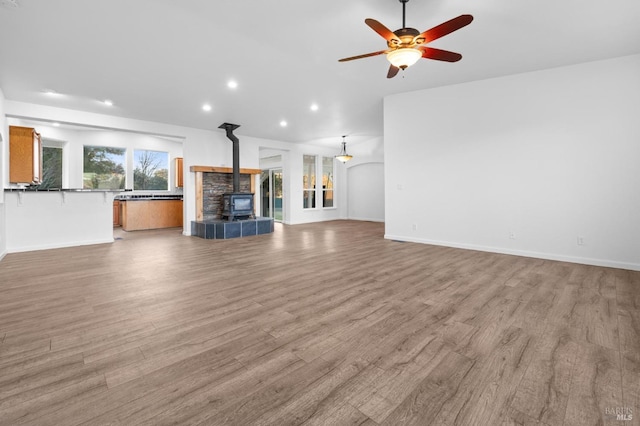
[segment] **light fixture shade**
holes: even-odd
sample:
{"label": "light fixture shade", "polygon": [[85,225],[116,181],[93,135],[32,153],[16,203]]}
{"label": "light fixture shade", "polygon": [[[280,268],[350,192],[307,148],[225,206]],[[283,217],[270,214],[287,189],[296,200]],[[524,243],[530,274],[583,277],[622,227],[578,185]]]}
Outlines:
{"label": "light fixture shade", "polygon": [[404,69],[414,64],[422,57],[422,53],[420,50],[413,48],[401,48],[392,51],[387,54],[387,58],[392,65],[400,69]]}
{"label": "light fixture shade", "polygon": [[352,159],[353,158],[351,155],[347,154],[343,154],[336,156],[337,157],[335,158],[344,163]]}
{"label": "light fixture shade", "polygon": [[346,141],[343,139],[347,136],[343,136],[342,147],[342,149],[339,155],[335,156],[335,158],[343,163],[344,163],[352,159],[354,157],[346,153]]}

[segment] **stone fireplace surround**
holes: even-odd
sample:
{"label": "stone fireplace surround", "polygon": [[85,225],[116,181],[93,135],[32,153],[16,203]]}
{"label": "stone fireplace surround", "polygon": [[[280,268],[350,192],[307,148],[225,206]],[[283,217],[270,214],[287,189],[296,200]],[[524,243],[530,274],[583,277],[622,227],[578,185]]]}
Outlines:
{"label": "stone fireplace surround", "polygon": [[[273,232],[273,218],[256,217],[252,219],[233,221],[221,220],[222,206],[222,195],[233,191],[233,169],[224,167],[191,166],[190,171],[196,173],[195,189],[196,195],[196,221],[191,222],[191,235],[208,239],[225,239],[257,235]],[[261,173],[260,169],[246,169],[240,168],[240,192],[254,193],[254,207],[256,197],[255,176]]]}

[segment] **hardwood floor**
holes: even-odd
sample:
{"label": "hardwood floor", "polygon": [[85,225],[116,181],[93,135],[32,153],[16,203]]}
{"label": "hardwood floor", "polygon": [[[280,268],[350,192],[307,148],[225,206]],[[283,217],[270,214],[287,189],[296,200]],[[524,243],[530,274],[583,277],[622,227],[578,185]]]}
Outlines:
{"label": "hardwood floor", "polygon": [[[231,240],[208,240],[183,236],[177,229],[123,233],[115,243],[8,255],[0,264],[0,425],[202,424],[216,425],[640,425],[640,273],[620,270],[384,240],[382,223],[339,221],[306,225],[278,226],[274,234]],[[628,421],[616,420],[618,412],[633,417]]]}

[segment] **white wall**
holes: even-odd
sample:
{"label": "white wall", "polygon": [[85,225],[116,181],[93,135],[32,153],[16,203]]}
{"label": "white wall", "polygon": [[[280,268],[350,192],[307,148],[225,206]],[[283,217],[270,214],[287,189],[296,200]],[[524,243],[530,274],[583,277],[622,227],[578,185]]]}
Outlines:
{"label": "white wall", "polygon": [[385,119],[386,238],[420,242],[640,270],[640,166],[640,54],[625,57],[391,96],[385,99]]}
{"label": "white wall", "polygon": [[384,213],[384,163],[368,163],[358,164],[348,169],[348,218],[354,220],[361,220],[383,222],[385,218]]}
{"label": "white wall", "polygon": [[385,193],[384,174],[384,145],[382,137],[378,137],[348,146],[348,152],[355,157],[346,164],[348,177],[347,181],[348,189],[345,200],[348,206],[348,218],[354,220],[363,220],[381,222],[385,221],[384,208]]}
{"label": "white wall", "polygon": [[361,139],[357,144],[347,144],[347,153],[353,155],[353,159],[344,164],[347,169],[347,184],[348,190],[344,195],[344,201],[347,205],[347,217],[352,220],[368,220],[376,222],[384,222],[384,139],[379,137]]}
{"label": "white wall", "polygon": [[[0,88],[0,189],[4,188],[5,176],[7,167],[3,166],[7,157],[8,149],[8,141],[9,137],[8,133],[8,129],[5,116],[5,108],[4,106],[5,100],[3,91]],[[4,195],[4,191],[0,191],[0,260],[5,256],[7,251],[6,244],[6,233]]]}

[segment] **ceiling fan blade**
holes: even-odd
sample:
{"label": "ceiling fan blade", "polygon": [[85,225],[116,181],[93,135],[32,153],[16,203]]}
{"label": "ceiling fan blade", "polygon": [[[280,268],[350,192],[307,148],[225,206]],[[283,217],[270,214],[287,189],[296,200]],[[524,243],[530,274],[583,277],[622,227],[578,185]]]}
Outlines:
{"label": "ceiling fan blade", "polygon": [[419,49],[423,52],[422,57],[424,58],[437,60],[441,61],[452,62],[456,62],[462,59],[462,55],[458,53],[453,52],[424,46],[420,46]]}
{"label": "ceiling fan blade", "polygon": [[388,71],[387,78],[392,78],[396,76],[399,71],[399,68],[394,66],[395,65],[390,65],[390,67]]}
{"label": "ceiling fan blade", "polygon": [[457,17],[445,22],[422,33],[414,38],[414,42],[419,44],[428,43],[451,33],[469,24],[473,21],[473,15],[461,15]]}
{"label": "ceiling fan blade", "polygon": [[339,59],[339,62],[342,62],[354,60],[364,58],[380,55],[388,52],[386,51],[388,50],[383,50],[381,51],[373,52],[369,53],[341,59]]}
{"label": "ceiling fan blade", "polygon": [[378,21],[370,18],[365,19],[365,23],[371,28],[388,41],[395,40],[398,44],[401,43],[400,39],[389,29],[384,25]]}

